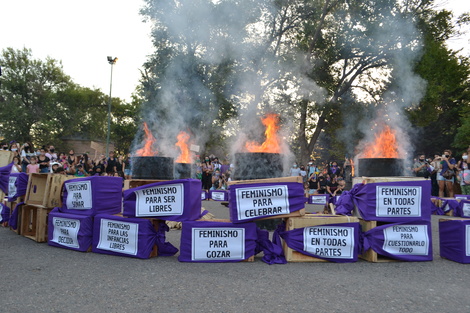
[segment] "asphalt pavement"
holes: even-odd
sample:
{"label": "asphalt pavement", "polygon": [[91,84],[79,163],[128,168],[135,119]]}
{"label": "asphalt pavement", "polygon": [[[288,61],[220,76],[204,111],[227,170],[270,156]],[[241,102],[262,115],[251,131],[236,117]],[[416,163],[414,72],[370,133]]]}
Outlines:
{"label": "asphalt pavement", "polygon": [[[470,265],[460,264],[439,257],[437,216],[432,216],[434,262],[406,262],[372,263],[362,260],[355,263],[290,263],[283,265],[267,265],[257,256],[254,262],[228,263],[188,263],[178,262],[177,255],[170,257],[157,257],[145,260],[92,253],[84,253],[49,246],[45,243],[38,243],[18,235],[6,228],[0,227],[0,312],[264,312],[470,312]],[[228,209],[216,201],[204,201],[202,205],[218,218],[228,218]],[[179,248],[180,230],[171,230],[167,235],[167,240]],[[307,206],[308,210],[315,211],[313,207]]]}

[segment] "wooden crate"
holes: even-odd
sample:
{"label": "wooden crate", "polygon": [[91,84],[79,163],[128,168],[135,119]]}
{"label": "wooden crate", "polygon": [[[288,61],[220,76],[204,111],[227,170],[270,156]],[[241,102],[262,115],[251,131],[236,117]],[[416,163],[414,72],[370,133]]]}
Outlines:
{"label": "wooden crate", "polygon": [[49,208],[52,208],[60,206],[62,201],[61,197],[62,193],[62,188],[65,181],[76,178],[76,177],[59,174],[49,174],[46,181],[45,193],[42,205]]}
{"label": "wooden crate", "polygon": [[360,183],[368,184],[369,183],[375,183],[390,182],[411,181],[420,181],[427,180],[423,177],[407,176],[401,176],[379,177],[368,177],[362,176],[360,177],[354,177],[353,180],[353,185]]}
{"label": "wooden crate", "polygon": [[31,173],[29,177],[27,189],[25,197],[25,203],[28,205],[36,205],[43,206],[45,198],[48,193],[47,189],[48,185],[47,182],[51,174],[47,174]]}
{"label": "wooden crate", "polygon": [[[292,230],[294,229],[315,226],[332,224],[343,223],[350,223],[359,222],[359,219],[356,217],[348,216],[344,216],[324,214],[308,214],[302,217],[288,218],[286,222],[286,231]],[[283,242],[283,248],[286,259],[289,262],[330,262],[327,260],[308,256],[289,248],[285,242]]]}
{"label": "wooden crate", "polygon": [[37,242],[47,242],[48,234],[47,236],[48,222],[48,213],[53,209],[42,206],[34,205],[25,205],[21,207],[21,222],[19,226],[21,229],[21,234],[25,237],[33,240]]}
{"label": "wooden crate", "polygon": [[2,167],[6,166],[12,162],[13,161],[14,153],[11,151],[4,150],[0,150],[0,167]]}
{"label": "wooden crate", "polygon": [[[376,252],[371,249],[368,249],[365,253],[361,254],[359,254],[359,258],[361,258],[370,262],[378,263],[385,262],[399,262],[400,260],[393,259],[382,255],[377,254]],[[362,233],[370,230],[378,226],[386,224],[390,224],[390,223],[374,221],[366,221],[362,219],[359,220],[362,229]]]}
{"label": "wooden crate", "polygon": [[149,184],[160,182],[169,181],[167,180],[156,180],[138,179],[132,179],[128,180],[124,180],[124,185],[123,189],[126,190],[142,186]]}

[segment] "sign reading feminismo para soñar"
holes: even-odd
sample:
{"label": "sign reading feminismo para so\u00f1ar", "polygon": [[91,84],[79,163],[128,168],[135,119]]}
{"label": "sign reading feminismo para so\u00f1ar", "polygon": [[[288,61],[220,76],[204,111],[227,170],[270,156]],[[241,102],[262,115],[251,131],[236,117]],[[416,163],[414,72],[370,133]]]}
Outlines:
{"label": "sign reading feminismo para so\u00f1ar", "polygon": [[92,190],[91,181],[79,181],[75,182],[66,182],[65,187],[67,191],[67,195],[66,202],[67,209],[78,210],[88,210],[92,209]]}

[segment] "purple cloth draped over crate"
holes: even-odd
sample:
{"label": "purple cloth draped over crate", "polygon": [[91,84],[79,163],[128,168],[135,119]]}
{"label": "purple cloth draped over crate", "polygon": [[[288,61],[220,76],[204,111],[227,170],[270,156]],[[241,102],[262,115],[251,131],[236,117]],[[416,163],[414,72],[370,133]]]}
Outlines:
{"label": "purple cloth draped over crate", "polygon": [[257,235],[256,224],[252,223],[245,223],[235,224],[228,222],[188,221],[183,223],[181,235],[180,253],[178,260],[182,262],[206,262],[210,263],[219,262],[238,262],[247,259],[255,254]]}
{"label": "purple cloth draped over crate", "polygon": [[433,261],[431,222],[422,220],[411,221],[396,223],[388,223],[384,225],[378,226],[368,231],[363,233],[363,253],[370,249],[381,255],[394,259],[405,261]]}
{"label": "purple cloth draped over crate", "polygon": [[0,203],[0,223],[9,222],[10,216],[10,208],[4,204],[2,203]]}
{"label": "purple cloth draped over crate", "polygon": [[458,205],[454,210],[454,216],[468,218],[470,218],[470,200],[461,200]]}
{"label": "purple cloth draped over crate", "polygon": [[470,263],[470,245],[468,241],[470,238],[470,219],[460,220],[453,220],[450,219],[446,220],[439,220],[439,225],[440,256],[459,263]]}
{"label": "purple cloth draped over crate", "polygon": [[[179,250],[169,242],[166,241],[166,233],[170,230],[167,224],[163,220],[159,222],[159,226],[157,232],[157,237],[156,244],[158,248],[158,256],[172,256],[176,254]],[[207,210],[206,213],[207,215]]]}
{"label": "purple cloth draped over crate", "polygon": [[[342,223],[319,225],[309,227],[299,228],[287,231],[285,231],[285,224],[279,226],[275,232],[275,236],[278,235],[283,239],[288,247],[296,251],[305,255],[338,263],[349,263],[357,261],[360,244],[360,237],[359,233],[360,226],[358,222],[351,223]],[[335,226],[338,230],[342,228],[343,233],[347,230],[347,235],[342,237],[347,237],[349,240],[349,244],[347,239],[336,239],[334,242],[332,239],[330,244],[331,248],[323,247],[319,252],[339,254],[340,253],[338,247],[347,247],[348,257],[328,257],[304,250],[308,247],[306,244],[306,240],[317,240],[310,238],[305,238],[306,229],[315,229],[334,228]],[[320,247],[322,238],[326,239],[323,235],[319,234],[317,243]],[[349,237],[349,232],[352,227],[352,237]],[[340,243],[344,246],[339,246],[339,240],[346,240]]]}
{"label": "purple cloth draped over crate", "polygon": [[200,180],[194,179],[180,179],[178,180],[154,183],[130,189],[124,191],[124,210],[123,215],[130,217],[154,217],[159,219],[179,222],[196,220],[201,216],[201,185]]}
{"label": "purple cloth draped over crate", "polygon": [[8,193],[8,189],[9,177],[11,173],[11,169],[13,165],[13,162],[5,166],[1,167],[0,168],[0,190],[4,192],[6,194]]}
{"label": "purple cloth draped over crate", "polygon": [[16,177],[16,179],[14,183],[15,188],[16,186],[16,191],[14,194],[10,194],[10,190],[9,188],[8,197],[8,201],[11,202],[15,201],[17,198],[25,195],[27,190],[29,176],[25,173],[14,173],[10,174],[10,179],[12,179],[12,177]]}
{"label": "purple cloth draped over crate", "polygon": [[62,206],[58,209],[62,213],[67,213],[81,215],[94,216],[97,214],[116,214],[121,213],[122,205],[122,178],[118,177],[104,176],[90,176],[90,177],[74,179],[65,181],[62,190],[63,194],[62,199]]}
{"label": "purple cloth draped over crate", "polygon": [[[277,264],[285,264],[287,263],[282,246],[281,240],[279,236],[273,233],[273,239],[271,242],[269,239],[269,232],[266,230],[257,228],[257,236],[258,234],[256,254],[263,251],[262,261],[270,265]],[[281,223],[277,226],[281,225],[285,228],[285,223]]]}
{"label": "purple cloth draped over crate", "polygon": [[211,190],[209,191],[210,195],[210,199],[214,200],[215,201],[227,201],[228,199],[228,190]]}
{"label": "purple cloth draped over crate", "polygon": [[470,200],[470,195],[465,195],[458,194],[454,195],[454,198],[457,199],[463,200],[467,199],[465,200]]}
{"label": "purple cloth draped over crate", "polygon": [[308,198],[308,202],[309,204],[320,205],[328,205],[330,197],[329,194],[319,194],[317,195],[310,195]]}
{"label": "purple cloth draped over crate", "polygon": [[209,198],[209,196],[207,192],[203,190],[201,192],[201,200],[208,200]]}
{"label": "purple cloth draped over crate", "polygon": [[[444,211],[443,211],[442,207],[437,206],[432,200],[431,203],[431,214],[438,215],[444,215]],[[434,197],[434,196],[430,198],[433,199],[441,199],[438,197]]]}
{"label": "purple cloth draped over crate", "polygon": [[457,210],[460,202],[454,199],[440,199],[444,202],[442,202],[442,207],[441,207],[444,213],[446,213],[452,210],[454,215],[456,211]]}
{"label": "purple cloth draped over crate", "polygon": [[92,246],[93,230],[93,217],[81,215],[65,213],[60,213],[59,208],[55,208],[49,213],[48,220],[48,245],[77,251],[86,252]]}
{"label": "purple cloth draped over crate", "polygon": [[269,183],[243,184],[231,185],[229,191],[229,206],[230,218],[233,223],[241,223],[273,216],[287,214],[303,209],[305,205],[304,189],[302,183],[286,183],[281,182],[277,183]]}
{"label": "purple cloth draped over crate", "polygon": [[343,192],[341,196],[337,201],[335,210],[336,214],[341,215],[348,215],[348,216],[352,215],[352,213],[354,209],[355,201],[355,197],[356,195],[360,196],[364,196],[363,191],[365,184],[360,183],[362,184],[357,184],[353,186],[353,188],[349,191],[343,191]]}
{"label": "purple cloth draped over crate", "polygon": [[12,229],[17,230],[18,226],[18,216],[20,207],[25,204],[25,202],[21,202],[17,204],[16,204],[15,208],[14,208],[9,220],[9,224]]}
{"label": "purple cloth draped over crate", "polygon": [[99,214],[94,217],[92,251],[96,253],[107,254],[119,256],[124,256],[145,259],[149,258],[157,241],[157,232],[154,228],[151,221],[147,219],[131,218],[126,218],[113,215]]}
{"label": "purple cloth draped over crate", "polygon": [[[350,193],[357,208],[361,216],[365,220],[372,220],[386,222],[409,221],[419,219],[430,221],[431,217],[431,187],[428,181],[402,181],[398,182],[371,183],[360,186],[355,186]],[[343,214],[341,209],[339,214]]]}

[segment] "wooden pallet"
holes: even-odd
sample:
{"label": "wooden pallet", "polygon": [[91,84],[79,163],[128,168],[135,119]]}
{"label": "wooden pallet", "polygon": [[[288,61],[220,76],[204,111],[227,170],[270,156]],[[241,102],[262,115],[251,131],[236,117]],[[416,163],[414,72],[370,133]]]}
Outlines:
{"label": "wooden pallet", "polygon": [[43,206],[33,205],[23,205],[21,208],[21,222],[19,226],[21,229],[21,234],[25,237],[33,240],[37,242],[47,242],[48,234],[47,235],[48,223],[48,215],[52,208],[47,208]]}
{"label": "wooden pallet", "polygon": [[49,174],[31,173],[29,177],[27,189],[25,197],[25,203],[28,205],[36,205],[43,206],[47,191],[46,188]]}
{"label": "wooden pallet", "polygon": [[[302,217],[292,218],[288,218],[286,222],[286,231],[313,226],[326,225],[330,224],[345,223],[352,223],[360,221],[357,217],[344,216],[325,214],[308,214]],[[290,248],[289,248],[285,242],[283,242],[283,248],[286,259],[289,262],[330,262],[326,260],[305,255]]]}
{"label": "wooden pallet", "polygon": [[[391,262],[399,262],[400,260],[393,259],[379,254],[373,250],[372,249],[368,249],[365,253],[361,254],[359,254],[359,258],[361,258],[370,262],[378,263]],[[371,221],[366,221],[362,219],[359,220],[362,229],[362,233],[370,230],[376,227],[387,223],[383,222]]]}
{"label": "wooden pallet", "polygon": [[76,177],[59,174],[50,174],[47,178],[46,183],[45,192],[42,205],[49,208],[58,207],[62,205],[62,198],[61,200],[62,193],[62,189],[65,181],[76,178]]}
{"label": "wooden pallet", "polygon": [[160,182],[169,181],[167,180],[157,180],[139,179],[132,179],[128,180],[124,180],[124,185],[123,190],[126,190],[142,186],[149,184]]}

